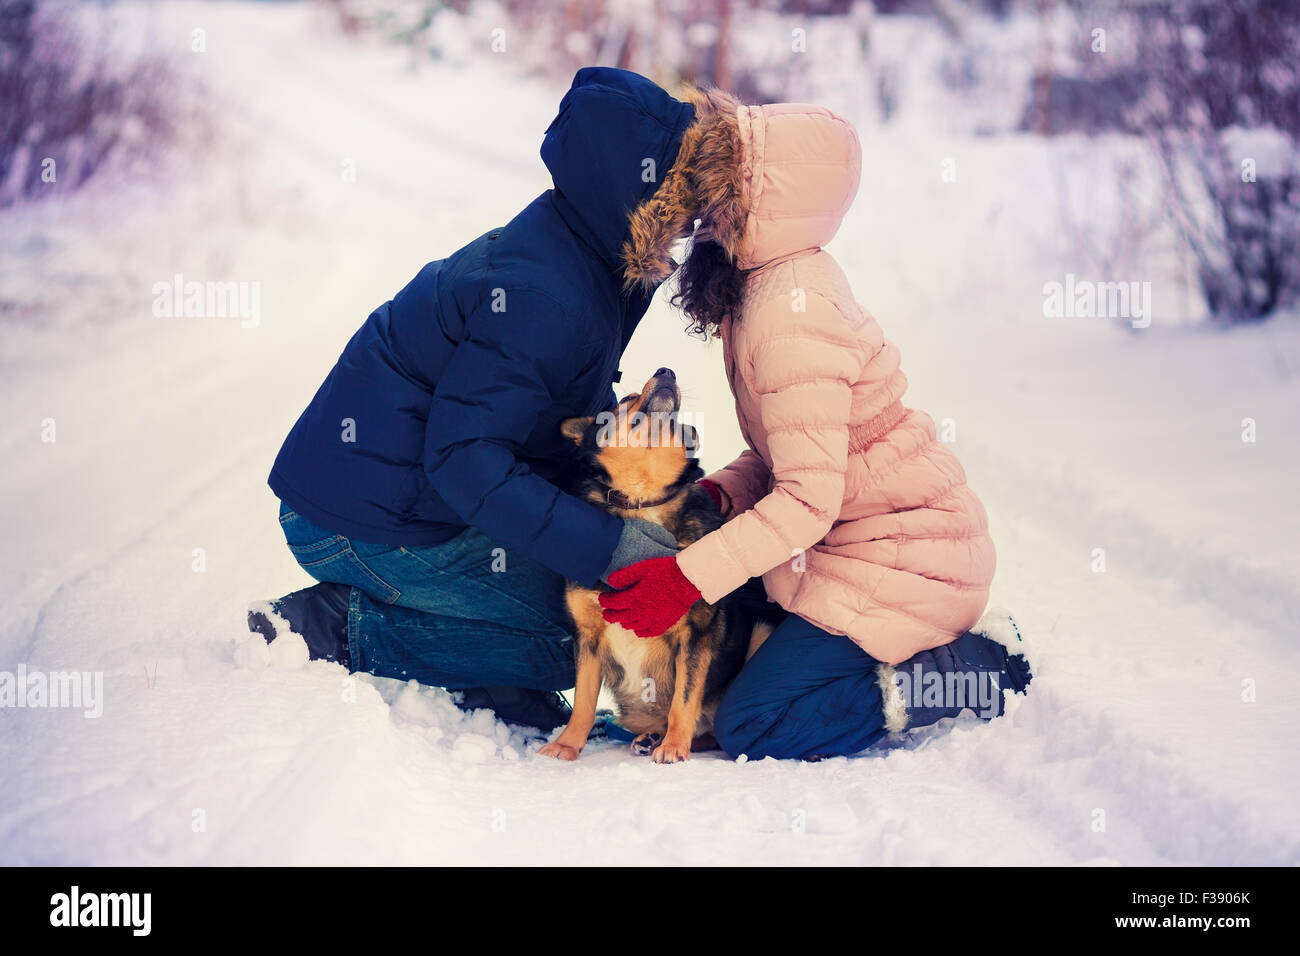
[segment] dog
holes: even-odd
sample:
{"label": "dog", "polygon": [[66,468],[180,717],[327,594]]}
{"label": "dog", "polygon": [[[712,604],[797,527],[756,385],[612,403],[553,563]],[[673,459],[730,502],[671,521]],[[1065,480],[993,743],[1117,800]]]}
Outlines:
{"label": "dog", "polygon": [[[724,691],[779,619],[779,609],[768,602],[757,581],[713,605],[698,599],[668,631],[657,637],[641,638],[621,625],[604,621],[598,595],[611,589],[602,583],[594,589],[569,581],[565,595],[574,630],[577,673],[572,717],[558,738],[541,749],[542,755],[576,761],[596,720],[597,700],[602,683],[612,690],[620,725],[637,735],[631,750],[663,764],[687,760],[698,737],[702,748],[712,746],[713,719]],[[577,463],[565,490],[620,517],[637,518],[662,526],[683,548],[721,526],[724,521],[709,493],[695,483],[704,474],[694,454],[699,438],[694,428],[679,421],[680,395],[674,371],[664,368],[649,379],[641,392],[624,397],[614,410],[593,418],[568,418],[560,424],[561,433],[580,448]]]}

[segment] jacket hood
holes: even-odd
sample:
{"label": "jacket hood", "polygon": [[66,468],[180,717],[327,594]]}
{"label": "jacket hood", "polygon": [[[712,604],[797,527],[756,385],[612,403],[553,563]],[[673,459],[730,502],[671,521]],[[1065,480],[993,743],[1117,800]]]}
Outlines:
{"label": "jacket hood", "polygon": [[684,136],[678,157],[661,190],[634,213],[632,235],[623,251],[627,279],[652,285],[666,277],[676,266],[668,256],[672,244],[696,218],[702,223],[695,233],[696,240],[716,242],[740,269],[751,269],[825,244],[833,238],[858,189],[862,156],[857,135],[850,123],[827,108],[804,104],[743,105],[725,91],[686,89],[684,93],[695,109],[695,118]]}
{"label": "jacket hood", "polygon": [[633,211],[652,198],[677,158],[683,135],[694,119],[694,107],[678,100],[651,81],[635,73],[612,68],[592,67],[579,70],[545,134],[540,154],[553,179],[555,204],[565,222],[611,266],[620,264]]}
{"label": "jacket hood", "polygon": [[804,250],[821,247],[833,238],[856,195],[861,175],[861,148],[854,126],[832,111],[815,105],[788,103],[738,108],[737,114],[743,154],[742,164],[743,202],[748,211],[740,236],[718,237],[734,251],[736,264],[743,269],[751,269]]}

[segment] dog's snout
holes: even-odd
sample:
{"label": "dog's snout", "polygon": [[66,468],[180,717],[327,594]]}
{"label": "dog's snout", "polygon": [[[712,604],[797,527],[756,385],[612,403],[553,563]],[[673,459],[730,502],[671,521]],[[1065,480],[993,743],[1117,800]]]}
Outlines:
{"label": "dog's snout", "polygon": [[671,369],[662,367],[656,370],[655,375],[656,378],[670,378],[675,379],[675,372]]}

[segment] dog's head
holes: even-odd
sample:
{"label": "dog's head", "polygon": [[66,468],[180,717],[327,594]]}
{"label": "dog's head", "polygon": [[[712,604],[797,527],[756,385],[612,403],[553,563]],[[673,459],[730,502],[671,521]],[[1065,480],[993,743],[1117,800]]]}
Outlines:
{"label": "dog's head", "polygon": [[694,428],[680,420],[680,395],[674,371],[662,367],[648,380],[641,392],[625,396],[614,409],[594,417],[569,418],[561,423],[561,432],[579,446],[584,476],[580,494],[594,502],[618,511],[655,507],[672,500],[690,488],[703,473],[695,456],[699,438]]}

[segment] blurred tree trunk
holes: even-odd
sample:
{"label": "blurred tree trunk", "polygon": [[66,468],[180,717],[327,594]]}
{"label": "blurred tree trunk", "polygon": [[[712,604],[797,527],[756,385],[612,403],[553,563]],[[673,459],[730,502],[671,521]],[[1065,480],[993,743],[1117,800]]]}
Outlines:
{"label": "blurred tree trunk", "polygon": [[1034,131],[1043,136],[1049,135],[1051,130],[1051,102],[1052,68],[1051,27],[1055,12],[1055,0],[1038,0],[1038,28],[1033,81],[1033,99],[1035,116],[1033,126]]}
{"label": "blurred tree trunk", "polygon": [[718,0],[717,19],[717,37],[713,75],[713,85],[725,90],[732,90],[731,52],[732,46],[732,0]]}

